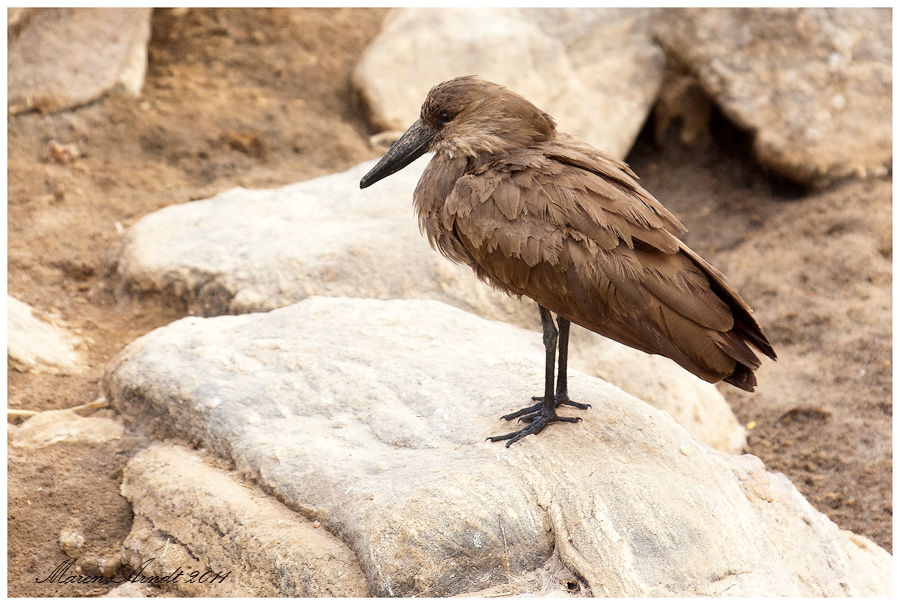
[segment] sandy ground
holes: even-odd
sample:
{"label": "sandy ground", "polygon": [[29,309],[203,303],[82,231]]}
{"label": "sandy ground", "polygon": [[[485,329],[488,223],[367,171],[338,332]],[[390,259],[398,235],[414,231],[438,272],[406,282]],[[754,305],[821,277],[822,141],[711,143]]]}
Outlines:
{"label": "sandy ground", "polygon": [[[142,99],[108,98],[78,110],[49,116],[25,115],[8,118],[8,292],[83,337],[90,368],[80,375],[57,376],[8,370],[9,407],[44,411],[71,407],[96,399],[102,369],[128,342],[179,317],[182,310],[161,308],[155,301],[117,298],[110,265],[120,238],[117,223],[126,228],[142,216],[168,205],[207,197],[232,187],[275,187],[344,169],[381,153],[368,145],[369,130],[348,78],[364,46],[376,35],[384,11],[380,9],[192,10],[180,15],[160,8],[154,12],[149,72]],[[889,322],[870,327],[884,333],[864,356],[853,346],[835,348],[825,371],[850,368],[817,388],[807,375],[786,386],[805,404],[788,406],[771,390],[745,396],[733,388],[723,390],[742,422],[757,422],[749,437],[749,452],[761,457],[772,470],[784,472],[815,505],[843,527],[868,536],[891,550],[891,390]],[[119,492],[122,467],[151,437],[134,426],[126,439],[96,447],[68,445],[30,452],[9,448],[8,582],[10,596],[72,596],[101,594],[109,588],[36,583],[67,558],[58,545],[61,530],[77,525],[87,538],[80,561],[89,567],[99,557],[114,556],[130,529],[133,512]],[[649,123],[628,160],[649,188],[690,228],[689,244],[717,264],[746,230],[758,228],[789,205],[804,203],[804,192],[765,177],[746,157],[746,139],[716,120],[711,144],[683,146],[673,133],[656,143]],[[852,212],[870,202],[890,206],[890,184],[853,183],[839,187],[826,201]],[[852,330],[851,319],[837,315],[817,319],[817,325],[775,326],[771,334],[776,349],[808,338],[811,332]],[[49,157],[50,141],[77,145],[82,155],[66,165]],[[873,369],[860,379],[859,368]]]}

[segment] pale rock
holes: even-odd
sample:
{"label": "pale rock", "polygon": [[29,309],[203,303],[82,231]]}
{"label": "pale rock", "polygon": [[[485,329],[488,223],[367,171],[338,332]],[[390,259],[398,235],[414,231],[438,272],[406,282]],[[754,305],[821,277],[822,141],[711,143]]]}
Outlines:
{"label": "pale rock", "polygon": [[73,520],[61,530],[59,537],[59,545],[61,550],[70,558],[77,559],[82,553],[85,542],[85,537],[80,526],[80,522]]}
{"label": "pale rock", "polygon": [[731,121],[754,135],[754,149],[761,163],[772,170],[805,185],[820,186],[845,177],[885,176],[890,170],[892,155],[892,24],[890,8],[694,8],[664,10],[654,18],[654,33],[667,52],[690,71]]}
{"label": "pale rock", "polygon": [[[131,503],[136,514],[135,524],[124,545],[129,564],[135,568],[148,561],[142,575],[171,579],[161,584],[188,596],[217,597],[352,597],[368,596],[365,580],[353,554],[341,541],[257,489],[243,484],[229,473],[209,464],[196,452],[174,445],[154,445],[131,459],[125,469],[121,492]],[[189,581],[196,571],[195,579],[205,576],[205,581]]]}
{"label": "pale rock", "polygon": [[558,552],[554,551],[553,555],[538,569],[518,574],[506,573],[506,583],[496,584],[482,590],[454,595],[455,598],[492,598],[510,596],[521,598],[535,597],[552,598],[565,598],[590,596],[590,590],[562,562],[559,557]]}
{"label": "pale rock", "polygon": [[547,34],[563,42],[577,78],[588,92],[585,96],[570,95],[568,105],[559,105],[561,129],[621,159],[627,156],[660,92],[664,80],[665,53],[651,37],[651,24],[658,10],[650,8],[535,8],[519,9],[521,13]]}
{"label": "pale rock", "polygon": [[17,35],[20,30],[37,14],[42,10],[40,8],[32,7],[7,7],[7,21],[8,35]]}
{"label": "pale rock", "polygon": [[668,358],[648,354],[624,346],[605,338],[600,338],[585,330],[573,330],[570,342],[571,367],[603,379],[618,386],[630,394],[668,413],[694,437],[724,452],[741,453],[746,443],[746,430],[737,421],[732,409],[723,398],[716,386],[696,378]]}
{"label": "pale rock", "polygon": [[367,108],[373,126],[379,130],[404,130],[418,118],[420,106],[431,86],[458,76],[476,75],[503,85],[524,96],[556,119],[560,130],[573,134],[617,157],[624,158],[631,147],[660,89],[665,58],[648,34],[651,9],[599,9],[405,8],[392,11],[386,18],[381,32],[365,51],[353,74],[353,82]]}
{"label": "pale rock", "polygon": [[74,444],[98,444],[120,439],[124,433],[124,427],[121,422],[115,419],[98,416],[83,417],[70,410],[51,410],[34,415],[11,433],[11,446],[27,449],[39,449],[59,443]]}
{"label": "pale rock", "polygon": [[[201,443],[277,499],[343,539],[356,556],[372,594],[383,596],[444,596],[477,591],[508,582],[509,575],[541,568],[555,550],[563,563],[586,581],[594,596],[883,596],[889,593],[890,554],[871,543],[849,549],[846,534],[810,506],[783,475],[767,473],[757,457],[724,455],[698,442],[667,415],[595,377],[572,371],[569,393],[593,407],[580,413],[583,423],[554,425],[507,448],[484,439],[516,426],[497,417],[528,403],[542,377],[543,348],[532,332],[472,315],[435,301],[314,298],[264,314],[182,319],[135,340],[108,366],[102,381],[103,393],[115,408],[154,426],[158,432]],[[134,482],[122,491],[193,553],[223,548],[204,527],[232,528],[220,515],[247,519],[235,534],[249,541],[261,531],[246,511],[262,505],[258,499],[230,513],[228,490],[206,487],[186,474],[171,484]],[[175,473],[192,462],[173,451],[167,471]],[[272,574],[271,558],[253,563]],[[197,518],[178,518],[187,509],[196,511]]]}
{"label": "pale rock", "polygon": [[60,328],[34,316],[31,306],[7,295],[7,338],[8,358],[12,366],[19,371],[37,371],[61,374],[78,373],[83,367],[82,355],[76,350],[78,343],[76,339]]}
{"label": "pale rock", "polygon": [[8,111],[12,114],[35,110],[48,113],[87,104],[117,89],[131,95],[140,95],[147,66],[147,48],[150,38],[151,8],[48,8],[24,13],[16,13],[15,27],[10,26],[8,65]]}
{"label": "pale rock", "polygon": [[164,597],[168,598],[177,597],[178,594],[160,588],[154,585],[143,583],[123,582],[105,594],[99,596],[102,598],[155,598]]}
{"label": "pale rock", "polygon": [[[346,171],[269,191],[230,190],[211,199],[170,206],[142,218],[126,233],[116,269],[123,290],[137,296],[155,293],[197,315],[233,314],[276,309],[314,295],[384,298],[436,299],[491,319],[498,319],[539,330],[540,324],[534,302],[514,299],[481,283],[467,266],[455,265],[430,248],[418,231],[410,202],[416,183],[428,160],[424,157],[403,171],[361,192],[357,182],[373,165],[372,161]],[[669,361],[633,350],[575,326],[571,338],[571,366],[605,377],[627,391],[669,412],[700,439],[726,451],[739,452],[744,443],[744,432],[719,391]]]}

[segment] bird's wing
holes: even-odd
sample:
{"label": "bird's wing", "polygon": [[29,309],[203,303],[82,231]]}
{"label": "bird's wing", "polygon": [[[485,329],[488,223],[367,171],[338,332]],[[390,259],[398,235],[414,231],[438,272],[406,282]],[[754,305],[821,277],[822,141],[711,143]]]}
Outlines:
{"label": "bird's wing", "polygon": [[656,200],[661,212],[628,186],[585,169],[532,153],[531,159],[511,158],[459,179],[443,207],[444,229],[453,229],[482,270],[513,292],[535,298],[535,291],[550,284],[534,284],[534,267],[545,262],[563,278],[571,280],[568,269],[571,264],[581,284],[567,283],[566,288],[584,290],[586,306],[598,300],[631,314],[639,313],[658,301],[699,324],[719,331],[731,329],[733,321],[729,307],[711,290],[708,275],[680,250],[683,245],[667,228],[681,226]]}
{"label": "bird's wing", "polygon": [[544,153],[548,159],[570,166],[581,169],[580,174],[586,175],[590,174],[599,177],[609,185],[614,187],[633,205],[632,212],[638,212],[641,220],[658,227],[662,227],[679,238],[688,231],[655,197],[638,184],[637,177],[627,164],[611,157],[600,151],[577,141],[565,135],[560,135],[557,140],[546,145]]}
{"label": "bird's wing", "polygon": [[528,296],[543,306],[591,330],[645,352],[666,355],[690,371],[710,381],[727,380],[742,382],[745,389],[754,386],[752,371],[760,364],[734,320],[743,318],[743,304],[714,272],[668,230],[671,220],[617,180],[535,153],[529,158],[508,158],[479,168],[459,178],[442,208],[442,225],[466,249],[477,276],[512,294]]}
{"label": "bird's wing", "polygon": [[[654,268],[664,280],[676,280],[699,271],[707,280],[685,282],[669,294],[686,293],[695,303],[697,296],[715,305],[713,298],[717,298],[727,306],[733,318],[733,333],[723,334],[719,337],[726,339],[722,344],[737,360],[751,367],[758,367],[757,357],[746,347],[745,341],[751,343],[767,356],[776,359],[774,350],[751,313],[751,309],[726,282],[723,275],[677,238],[669,237],[669,241],[677,241],[678,248],[674,256],[666,258],[654,253],[652,259],[643,259],[642,266]],[[653,197],[636,182],[636,176],[626,164],[572,139],[567,139],[564,145],[548,145],[547,156],[566,165],[582,169],[578,174],[583,179],[586,173],[601,177],[617,185],[629,199],[629,213],[636,213],[638,222],[678,236],[683,235],[687,229]],[[674,304],[675,300],[648,283],[653,292],[686,316],[708,327],[723,330],[686,311],[683,304]],[[640,233],[633,233],[634,238],[650,246],[637,245],[635,249],[640,253],[648,248],[670,253],[670,248],[645,239]],[[708,317],[706,308],[700,314]]]}

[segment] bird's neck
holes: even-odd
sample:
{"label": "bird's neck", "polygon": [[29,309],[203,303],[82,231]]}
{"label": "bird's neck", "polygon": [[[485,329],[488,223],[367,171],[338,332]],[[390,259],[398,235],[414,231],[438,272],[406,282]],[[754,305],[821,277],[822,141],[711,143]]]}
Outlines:
{"label": "bird's neck", "polygon": [[456,137],[440,141],[435,147],[436,155],[440,155],[449,160],[454,160],[460,158],[474,158],[483,155],[492,155],[506,151],[510,144],[502,138],[488,134],[480,134],[476,137]]}

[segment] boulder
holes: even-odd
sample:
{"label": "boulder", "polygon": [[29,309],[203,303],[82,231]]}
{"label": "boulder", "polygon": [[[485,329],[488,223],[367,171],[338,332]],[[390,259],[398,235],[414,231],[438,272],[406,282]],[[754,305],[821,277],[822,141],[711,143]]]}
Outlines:
{"label": "boulder", "polygon": [[892,164],[892,24],[890,8],[692,8],[665,10],[654,21],[654,32],[668,54],[689,70],[732,122],[753,134],[755,152],[760,162],[773,171],[808,186],[821,186],[846,177],[886,176]]}
{"label": "boulder", "polygon": [[572,333],[570,345],[570,366],[616,385],[641,400],[667,412],[695,438],[724,452],[741,453],[746,443],[746,430],[737,420],[731,408],[714,385],[696,378],[665,357],[646,354],[580,329]]}
{"label": "boulder", "polygon": [[[317,295],[377,298],[437,299],[488,318],[500,319],[528,328],[541,329],[534,302],[514,299],[478,281],[468,267],[455,265],[434,251],[418,232],[410,202],[415,185],[428,160],[424,158],[366,191],[359,191],[358,182],[374,163],[364,163],[347,171],[263,192],[235,188],[211,199],[170,206],[140,219],[125,235],[117,267],[122,290],[137,296],[154,294],[199,316],[271,310]],[[739,452],[744,442],[744,431],[715,387],[698,379],[669,360],[634,351],[576,326],[571,333],[571,366],[608,378],[625,390],[671,413],[700,439],[725,451]]]}
{"label": "boulder", "polygon": [[207,463],[198,452],[174,445],[154,445],[131,459],[125,469],[121,492],[131,503],[136,515],[134,526],[124,545],[129,567],[146,577],[168,578],[158,584],[189,596],[216,597],[352,597],[368,596],[366,584],[355,557],[346,545],[321,528],[321,524],[310,521],[227,472]]}
{"label": "boulder", "polygon": [[560,130],[573,134],[617,157],[624,158],[634,142],[661,86],[664,64],[663,52],[648,37],[651,9],[492,9],[404,8],[390,12],[380,33],[365,51],[353,74],[353,81],[369,113],[371,123],[377,131],[404,130],[418,118],[420,107],[430,87],[461,75],[478,75],[520,93],[556,119]]}
{"label": "boulder", "polygon": [[16,12],[9,26],[8,65],[8,111],[12,114],[35,110],[48,113],[82,105],[95,100],[116,89],[135,96],[140,95],[147,67],[147,48],[150,38],[151,8],[51,8]]}
{"label": "boulder", "polygon": [[59,374],[77,373],[83,369],[84,363],[82,356],[77,349],[79,341],[64,330],[35,316],[31,307],[11,296],[7,296],[7,306],[8,312],[7,321],[8,333],[7,337],[8,359],[12,367],[19,371],[38,371]]}
{"label": "boulder", "polygon": [[[572,371],[569,393],[594,407],[579,414],[584,422],[554,425],[507,448],[484,439],[515,427],[497,417],[529,403],[543,376],[543,349],[533,332],[478,317],[436,301],[316,298],[263,314],[182,319],[134,341],[107,367],[101,386],[111,405],[164,433],[202,444],[291,509],[316,520],[353,550],[372,594],[382,596],[444,596],[478,591],[508,582],[508,575],[538,569],[556,550],[562,562],[584,580],[594,596],[787,596],[888,595],[891,556],[867,540],[854,541],[809,505],[783,475],[767,473],[757,457],[724,455],[696,441],[671,417],[599,379]],[[214,519],[230,506],[220,490],[196,489],[185,476],[174,489],[124,489],[147,500],[137,511],[157,509],[153,522],[170,534],[179,514],[170,504],[182,488],[212,500],[190,504],[211,528],[231,527]],[[204,552],[208,539],[179,530],[188,552]],[[240,510],[241,536],[256,536],[256,522]],[[271,574],[271,558],[257,563]],[[173,454],[172,472],[182,458]]]}

